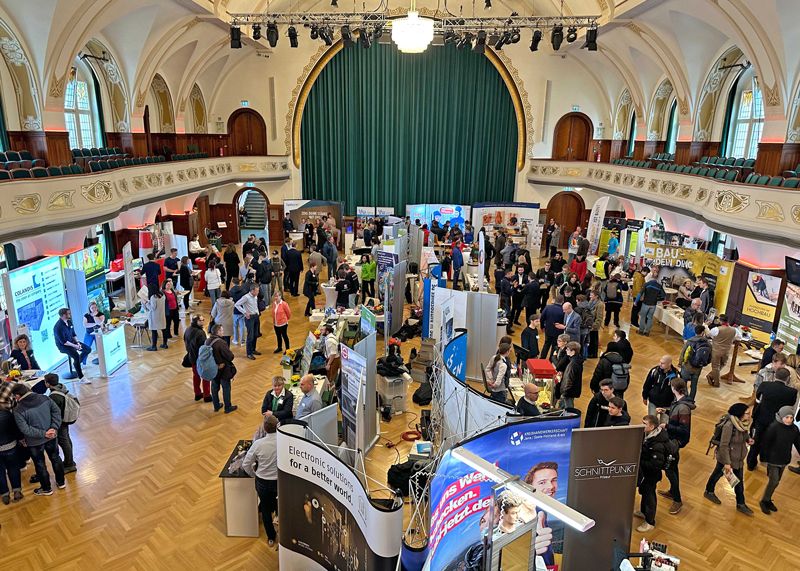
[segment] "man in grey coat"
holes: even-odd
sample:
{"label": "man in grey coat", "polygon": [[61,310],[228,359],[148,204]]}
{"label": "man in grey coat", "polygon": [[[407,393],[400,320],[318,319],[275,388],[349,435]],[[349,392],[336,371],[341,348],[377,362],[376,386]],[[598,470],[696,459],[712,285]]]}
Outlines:
{"label": "man in grey coat", "polygon": [[59,455],[57,436],[61,423],[62,415],[56,403],[48,397],[31,392],[27,385],[19,383],[12,388],[12,394],[17,402],[14,412],[14,417],[18,427],[25,438],[25,442],[34,463],[36,474],[40,487],[34,490],[35,495],[48,496],[53,494],[50,477],[45,461],[45,452],[49,458],[55,474],[56,484],[60,490],[66,487],[63,463]]}

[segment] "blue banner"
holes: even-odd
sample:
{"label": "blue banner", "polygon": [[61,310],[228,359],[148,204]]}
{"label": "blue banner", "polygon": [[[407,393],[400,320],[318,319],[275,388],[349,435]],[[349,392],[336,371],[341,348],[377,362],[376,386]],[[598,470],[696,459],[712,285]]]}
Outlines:
{"label": "blue banner", "polygon": [[[466,568],[465,563],[480,556],[483,536],[487,533],[501,534],[511,532],[514,528],[535,518],[540,517],[536,543],[536,554],[542,556],[548,565],[555,564],[563,545],[563,523],[537,512],[536,507],[520,499],[497,507],[495,521],[489,521],[489,509],[495,498],[492,488],[494,483],[486,480],[485,476],[458,460],[448,451],[444,455],[431,484],[431,509],[430,554],[425,568],[438,571],[453,571]],[[462,443],[464,448],[513,475],[517,475],[535,489],[565,503],[570,469],[570,450],[572,430],[580,426],[579,415],[569,418],[535,419],[503,426]],[[513,510],[505,505],[514,505]]]}
{"label": "blue banner", "polygon": [[450,341],[445,347],[443,351],[443,359],[444,363],[448,369],[459,381],[464,382],[466,378],[467,338],[468,334],[465,332],[460,334]]}

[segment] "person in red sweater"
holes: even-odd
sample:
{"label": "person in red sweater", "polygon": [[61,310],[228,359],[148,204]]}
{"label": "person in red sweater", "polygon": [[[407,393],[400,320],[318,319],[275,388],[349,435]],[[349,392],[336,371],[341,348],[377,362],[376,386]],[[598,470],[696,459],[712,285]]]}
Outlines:
{"label": "person in red sweater", "polygon": [[576,256],[572,261],[569,267],[570,272],[577,274],[580,283],[583,283],[587,273],[587,264],[585,256]]}

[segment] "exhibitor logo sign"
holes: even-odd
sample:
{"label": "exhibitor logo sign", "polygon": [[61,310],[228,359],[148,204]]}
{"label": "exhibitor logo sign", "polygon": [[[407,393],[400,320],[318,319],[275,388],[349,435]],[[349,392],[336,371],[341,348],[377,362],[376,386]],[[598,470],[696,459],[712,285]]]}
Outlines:
{"label": "exhibitor logo sign", "polygon": [[605,460],[597,457],[597,463],[593,465],[582,466],[578,466],[573,469],[573,480],[598,480],[620,478],[635,478],[637,475],[638,467],[637,463],[619,463],[617,459],[611,460]]}

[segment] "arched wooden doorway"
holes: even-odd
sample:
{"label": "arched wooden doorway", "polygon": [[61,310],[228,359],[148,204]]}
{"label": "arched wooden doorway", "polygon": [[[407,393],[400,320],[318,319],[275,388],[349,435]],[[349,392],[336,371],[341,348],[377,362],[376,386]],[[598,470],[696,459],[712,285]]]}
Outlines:
{"label": "arched wooden doorway", "polygon": [[590,146],[593,136],[593,126],[591,121],[584,113],[574,112],[565,115],[559,119],[555,128],[553,143],[553,159],[570,161],[577,160],[589,160]]}
{"label": "arched wooden doorway", "polygon": [[547,220],[554,219],[559,225],[561,229],[561,235],[560,242],[556,247],[561,248],[566,247],[569,236],[575,229],[578,225],[584,228],[584,220],[585,204],[582,198],[577,192],[569,191],[557,193],[550,201],[547,206],[546,216]]}
{"label": "arched wooden doorway", "polygon": [[229,136],[229,147],[231,155],[267,155],[267,139],[265,122],[259,113],[251,109],[243,108],[235,111],[229,118],[227,127]]}

